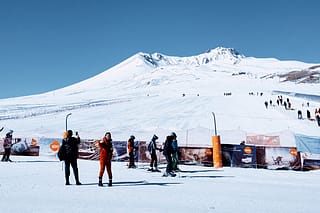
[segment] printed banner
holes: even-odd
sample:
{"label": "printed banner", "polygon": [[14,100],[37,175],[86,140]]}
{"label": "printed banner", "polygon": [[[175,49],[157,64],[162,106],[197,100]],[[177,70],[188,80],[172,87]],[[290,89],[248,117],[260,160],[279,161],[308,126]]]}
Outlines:
{"label": "printed banner", "polygon": [[295,147],[290,148],[286,147],[257,147],[257,160],[259,168],[274,169],[289,169],[300,170],[301,168],[301,161],[300,154]]}
{"label": "printed banner", "polygon": [[242,145],[233,145],[223,144],[222,146],[221,144],[223,166],[237,167],[248,168],[256,168],[257,161],[256,160],[256,149],[254,146]]}
{"label": "printed banner", "polygon": [[254,145],[267,146],[280,146],[280,137],[278,136],[270,136],[260,135],[256,135],[254,136],[247,136],[246,139],[246,144]]}
{"label": "printed banner", "polygon": [[213,159],[212,148],[191,147],[179,147],[179,160],[181,163],[188,164],[194,164],[208,166],[213,166]]}
{"label": "printed banner", "polygon": [[[39,148],[38,144],[37,140],[33,139],[29,139],[25,138],[24,139],[20,138],[13,138],[12,142],[11,153],[13,155],[33,156],[39,156],[39,152],[40,146]],[[3,145],[4,139],[0,139],[0,155],[2,155],[4,154],[4,150]]]}

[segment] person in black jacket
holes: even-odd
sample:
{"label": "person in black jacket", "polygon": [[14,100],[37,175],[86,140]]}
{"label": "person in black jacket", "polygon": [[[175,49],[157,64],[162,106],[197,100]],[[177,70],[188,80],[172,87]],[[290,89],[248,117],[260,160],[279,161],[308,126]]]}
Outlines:
{"label": "person in black jacket", "polygon": [[80,181],[79,180],[79,175],[77,163],[78,153],[78,146],[80,143],[80,138],[78,134],[76,133],[77,138],[73,137],[72,138],[73,132],[72,130],[68,130],[67,133],[67,137],[64,139],[63,139],[61,148],[64,148],[65,150],[65,160],[64,158],[65,164],[65,175],[66,185],[70,185],[69,179],[70,173],[70,164],[72,167],[76,182],[76,185],[81,185]]}
{"label": "person in black jacket", "polygon": [[173,139],[174,139],[172,135],[168,135],[170,136],[167,136],[164,146],[163,153],[166,159],[167,163],[166,171],[163,176],[167,176],[169,175],[174,177],[177,174],[174,174],[172,166],[172,158],[173,150],[172,143]]}

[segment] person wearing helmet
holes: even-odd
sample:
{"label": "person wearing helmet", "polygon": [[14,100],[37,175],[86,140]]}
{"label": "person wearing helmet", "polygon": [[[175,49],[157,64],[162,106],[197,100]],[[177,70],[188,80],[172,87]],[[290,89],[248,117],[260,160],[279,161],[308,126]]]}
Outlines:
{"label": "person wearing helmet", "polygon": [[132,134],[128,140],[127,147],[127,148],[129,155],[129,163],[128,168],[136,168],[134,160],[135,156],[134,154],[134,150],[138,148],[136,147],[135,146],[135,136],[133,135]]}
{"label": "person wearing helmet", "polygon": [[1,161],[7,161],[11,162],[10,158],[12,143],[12,135],[13,131],[11,130],[7,133],[6,134],[3,145],[5,151]]}
{"label": "person wearing helmet", "polygon": [[157,166],[157,157],[156,150],[158,150],[162,151],[161,149],[157,147],[156,142],[156,141],[158,138],[158,136],[157,135],[153,135],[153,136],[150,142],[149,141],[148,150],[149,151],[151,156],[150,169],[149,167],[148,171],[156,172],[160,172],[160,171]]}

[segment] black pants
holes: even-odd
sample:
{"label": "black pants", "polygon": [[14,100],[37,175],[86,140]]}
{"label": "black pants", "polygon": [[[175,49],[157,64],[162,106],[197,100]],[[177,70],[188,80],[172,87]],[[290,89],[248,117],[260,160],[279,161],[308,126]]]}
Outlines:
{"label": "black pants", "polygon": [[10,159],[9,160],[11,152],[11,148],[5,148],[5,151],[1,161],[9,161]]}
{"label": "black pants", "polygon": [[155,151],[152,151],[151,156],[151,160],[150,165],[151,169],[153,167],[157,168],[157,156]]}
{"label": "black pants", "polygon": [[172,159],[171,154],[167,154],[169,155],[165,155],[167,163],[166,172],[168,173],[172,172],[173,168],[172,170]]}
{"label": "black pants", "polygon": [[129,153],[129,167],[134,167],[135,166],[134,159],[134,151],[130,152]]}
{"label": "black pants", "polygon": [[79,176],[77,164],[77,159],[66,159],[65,162],[65,175],[66,183],[69,183],[70,169],[70,165],[72,166],[74,175],[75,177],[76,182],[78,183],[79,181]]}

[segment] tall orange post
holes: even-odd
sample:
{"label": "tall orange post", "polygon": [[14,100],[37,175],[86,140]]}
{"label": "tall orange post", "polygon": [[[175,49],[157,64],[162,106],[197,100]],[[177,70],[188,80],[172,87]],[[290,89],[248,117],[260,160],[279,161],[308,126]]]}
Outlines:
{"label": "tall orange post", "polygon": [[218,135],[214,136],[212,136],[213,155],[213,164],[214,168],[221,168],[223,167],[222,162],[221,145],[220,140],[220,136]]}
{"label": "tall orange post", "polygon": [[221,136],[217,135],[216,121],[214,112],[212,112],[213,117],[214,121],[214,123],[215,135],[213,136],[212,137],[213,156],[213,164],[214,168],[221,168],[223,167],[222,162],[221,145],[220,141],[220,137]]}

